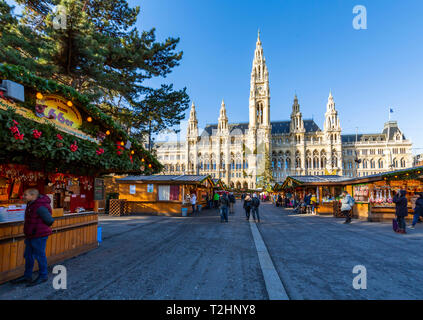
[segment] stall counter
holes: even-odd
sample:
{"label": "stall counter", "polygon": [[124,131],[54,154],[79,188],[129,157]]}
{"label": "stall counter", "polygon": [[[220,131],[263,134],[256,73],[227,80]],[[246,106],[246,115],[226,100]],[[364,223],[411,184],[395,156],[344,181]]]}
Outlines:
{"label": "stall counter", "polygon": [[[47,258],[49,266],[93,249],[98,246],[97,236],[98,214],[93,212],[83,212],[85,213],[67,214],[61,217],[57,217],[52,227],[53,234],[47,239],[46,251]],[[25,246],[24,241],[23,227],[24,221],[16,221],[14,222],[6,222],[0,223],[0,284],[23,275],[25,262],[23,255]]]}

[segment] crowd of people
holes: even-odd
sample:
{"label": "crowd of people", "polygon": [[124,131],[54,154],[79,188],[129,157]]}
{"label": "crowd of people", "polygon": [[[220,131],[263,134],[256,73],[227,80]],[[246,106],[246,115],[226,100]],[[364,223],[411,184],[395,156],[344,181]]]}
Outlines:
{"label": "crowd of people", "polygon": [[317,199],[316,195],[311,192],[309,192],[302,197],[301,198],[299,195],[288,192],[283,195],[279,194],[273,194],[273,202],[276,207],[293,208],[295,213],[303,214],[307,213],[312,214],[316,214],[315,211],[317,203]]}
{"label": "crowd of people", "polygon": [[[272,199],[275,206],[279,207],[292,208],[294,213],[312,214],[316,214],[316,209],[318,202],[316,195],[311,192],[306,193],[303,197],[288,192],[283,195],[279,194],[274,194]],[[405,219],[408,215],[408,207],[407,190],[396,190],[393,199],[393,203],[395,203],[395,218],[393,221],[393,228],[396,233],[405,234],[406,232],[406,224]],[[355,202],[354,198],[344,189],[340,198],[340,209],[341,213],[345,218],[345,224],[351,223],[352,219],[352,213]],[[417,193],[418,198],[413,203],[412,208],[414,212],[412,223],[409,227],[410,229],[414,229],[416,225],[423,217],[423,193]]]}

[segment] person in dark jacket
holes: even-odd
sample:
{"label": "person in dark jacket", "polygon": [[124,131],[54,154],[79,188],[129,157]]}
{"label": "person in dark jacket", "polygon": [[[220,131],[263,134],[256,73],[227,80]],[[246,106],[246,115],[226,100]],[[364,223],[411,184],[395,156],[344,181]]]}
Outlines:
{"label": "person in dark jacket", "polygon": [[[40,195],[38,189],[29,189],[24,192],[23,199],[28,202],[25,212],[24,228],[25,240],[25,249],[24,253],[25,263],[25,271],[23,276],[15,280],[14,283],[27,283],[28,286],[33,286],[47,281],[48,277],[46,250],[47,237],[53,233],[50,227],[54,221],[52,217],[52,210],[50,205],[51,199],[44,195]],[[39,268],[39,276],[32,282],[32,273],[35,260],[37,260]]]}
{"label": "person in dark jacket", "polygon": [[252,205],[251,197],[248,195],[247,195],[244,200],[243,208],[244,208],[246,216],[246,220],[249,221],[250,215],[250,213]]}
{"label": "person in dark jacket", "polygon": [[280,194],[279,194],[277,198],[277,206],[280,207],[282,206],[282,198]]}
{"label": "person in dark jacket", "polygon": [[408,216],[408,202],[406,196],[406,190],[399,190],[395,195],[393,198],[393,201],[396,205],[396,215],[398,224],[398,228],[397,232],[400,233],[405,234],[406,232],[405,217]]}
{"label": "person in dark jacket", "polygon": [[419,197],[416,201],[415,204],[414,214],[412,224],[409,228],[414,229],[419,219],[419,217],[423,217],[423,193],[418,193]]}
{"label": "person in dark jacket", "polygon": [[252,205],[252,211],[254,222],[257,218],[257,222],[260,222],[259,209],[260,201],[257,195],[258,194],[253,194]]}
{"label": "person in dark jacket", "polygon": [[229,199],[226,193],[222,193],[224,194],[220,197],[219,204],[220,202],[221,218],[221,222],[228,222],[228,215]]}
{"label": "person in dark jacket", "polygon": [[229,208],[229,212],[230,214],[234,214],[234,205],[236,201],[235,197],[233,193],[234,192],[231,192],[228,197],[229,199],[230,204]]}

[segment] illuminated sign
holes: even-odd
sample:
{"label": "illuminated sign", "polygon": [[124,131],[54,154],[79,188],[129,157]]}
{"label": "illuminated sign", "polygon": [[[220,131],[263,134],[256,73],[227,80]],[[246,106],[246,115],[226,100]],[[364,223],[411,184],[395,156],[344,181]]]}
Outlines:
{"label": "illuminated sign", "polygon": [[77,129],[82,125],[82,118],[79,112],[73,105],[71,102],[69,102],[61,97],[56,95],[46,95],[41,99],[37,99],[36,115],[40,117],[45,117],[60,125]]}

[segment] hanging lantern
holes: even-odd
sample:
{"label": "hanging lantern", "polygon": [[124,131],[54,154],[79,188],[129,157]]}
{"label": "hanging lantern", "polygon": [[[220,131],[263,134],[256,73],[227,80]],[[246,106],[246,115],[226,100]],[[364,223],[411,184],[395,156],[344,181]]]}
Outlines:
{"label": "hanging lantern", "polygon": [[88,117],[87,120],[88,122],[92,122],[92,117]]}
{"label": "hanging lantern", "polygon": [[145,162],[145,159],[143,157],[141,161],[144,162]]}
{"label": "hanging lantern", "polygon": [[73,105],[72,101],[68,101],[67,104],[69,107],[73,106]]}
{"label": "hanging lantern", "polygon": [[43,99],[43,95],[39,92],[37,92],[36,97],[37,99],[42,100]]}
{"label": "hanging lantern", "polygon": [[106,132],[106,135],[110,135],[110,131],[108,129]]}
{"label": "hanging lantern", "polygon": [[150,164],[148,164],[148,167],[151,168],[153,166]]}

